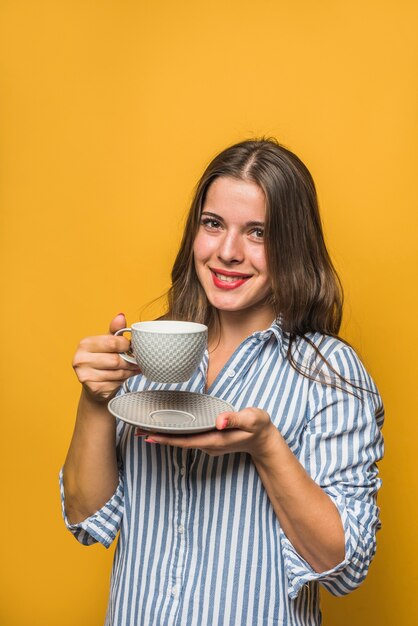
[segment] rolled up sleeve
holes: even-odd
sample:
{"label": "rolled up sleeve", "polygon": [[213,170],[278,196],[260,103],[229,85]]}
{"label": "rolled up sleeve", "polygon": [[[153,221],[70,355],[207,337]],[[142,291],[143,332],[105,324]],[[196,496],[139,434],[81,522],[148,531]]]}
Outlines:
{"label": "rolled up sleeve", "polygon": [[309,413],[301,447],[298,457],[308,473],[333,501],[340,514],[345,536],[345,559],[333,569],[318,573],[299,555],[282,530],[280,535],[288,581],[288,594],[294,599],[302,586],[316,580],[335,596],[345,595],[359,586],[366,576],[376,549],[376,533],[380,526],[377,493],[381,484],[376,464],[383,457],[383,441],[381,431],[383,419],[383,407],[375,386],[352,349],[347,346],[337,351],[328,358],[328,372],[322,372],[323,380],[336,371],[347,380],[353,381],[356,387],[337,379],[337,388],[323,382],[316,382],[311,385],[309,404]]}
{"label": "rolled up sleeve", "polygon": [[68,529],[80,543],[87,546],[98,542],[108,548],[116,537],[119,530],[124,509],[124,497],[123,478],[122,471],[119,471],[119,479],[117,487],[113,495],[106,504],[93,514],[81,522],[76,524],[71,524],[67,517],[65,509],[65,497],[63,477],[63,470],[62,468],[59,475],[62,511],[64,521]]}

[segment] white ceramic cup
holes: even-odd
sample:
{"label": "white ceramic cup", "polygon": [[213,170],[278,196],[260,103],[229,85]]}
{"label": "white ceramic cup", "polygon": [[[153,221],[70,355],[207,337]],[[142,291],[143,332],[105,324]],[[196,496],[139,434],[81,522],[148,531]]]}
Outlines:
{"label": "white ceramic cup", "polygon": [[154,382],[169,383],[177,383],[189,380],[201,361],[207,344],[207,326],[198,323],[182,321],[158,320],[133,323],[131,327],[118,330],[115,335],[131,332],[131,354],[125,353],[119,354],[123,359],[131,363],[136,363],[145,377]]}

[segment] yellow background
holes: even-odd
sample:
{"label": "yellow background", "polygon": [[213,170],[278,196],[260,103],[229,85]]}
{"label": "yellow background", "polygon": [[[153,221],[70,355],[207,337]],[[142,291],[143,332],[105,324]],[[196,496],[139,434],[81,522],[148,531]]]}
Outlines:
{"label": "yellow background", "polygon": [[329,248],[346,289],[346,311],[343,333],[357,348],[377,382],[386,403],[386,457],[381,467],[384,484],[380,497],[383,525],[378,541],[378,553],[364,586],[349,597],[335,600],[323,592],[324,626],[411,626],[417,623],[417,436],[416,299],[417,167],[418,7],[412,0],[364,1],[202,0],[71,0],[2,0],[0,4],[0,182],[2,283],[1,328],[2,442],[1,626],[100,626],[104,621],[112,553],[98,546],[87,549],[76,543],[62,523],[56,478],[71,436],[79,388],[70,364],[79,338],[106,331],[109,319],[122,310],[131,322],[152,314],[141,307],[164,292],[194,184],[211,156],[231,142],[256,135],[273,135],[300,155],[311,170],[317,184]]}

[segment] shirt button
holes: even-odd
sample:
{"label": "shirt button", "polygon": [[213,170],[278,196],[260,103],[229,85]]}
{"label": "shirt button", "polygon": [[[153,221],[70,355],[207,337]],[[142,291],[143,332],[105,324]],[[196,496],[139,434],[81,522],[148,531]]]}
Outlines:
{"label": "shirt button", "polygon": [[180,473],[183,477],[185,475],[186,471],[185,467],[181,467],[180,469]]}
{"label": "shirt button", "polygon": [[183,534],[184,533],[184,529],[183,525],[179,525],[177,529],[177,530],[179,534]]}
{"label": "shirt button", "polygon": [[235,376],[235,370],[233,369],[229,369],[227,372],[227,376],[232,378],[233,377]]}
{"label": "shirt button", "polygon": [[171,590],[171,593],[172,597],[176,598],[178,595],[178,590],[177,586],[173,586]]}

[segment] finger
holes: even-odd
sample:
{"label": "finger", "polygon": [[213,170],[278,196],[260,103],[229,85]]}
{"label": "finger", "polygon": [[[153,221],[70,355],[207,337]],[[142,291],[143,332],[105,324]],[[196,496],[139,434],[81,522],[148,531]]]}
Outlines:
{"label": "finger", "polygon": [[175,436],[173,437],[163,435],[156,433],[148,433],[144,440],[146,443],[153,444],[167,445],[175,447],[188,448],[186,449],[198,447],[191,444],[190,439],[186,437]]}
{"label": "finger", "polygon": [[101,353],[120,353],[129,350],[130,344],[129,340],[124,336],[102,335],[90,337],[82,339],[79,345],[79,349],[86,352]]}
{"label": "finger", "polygon": [[111,321],[109,327],[109,332],[113,335],[116,331],[126,327],[126,318],[124,314],[125,313],[120,313],[114,317]]}
{"label": "finger", "polygon": [[113,370],[124,369],[128,371],[135,372],[140,368],[135,364],[127,362],[116,353],[94,353],[78,351],[75,355],[72,362],[73,368],[79,371],[83,369]]}
{"label": "finger", "polygon": [[218,416],[220,429],[237,429],[252,434],[259,432],[271,424],[270,415],[265,411],[255,407],[249,407],[236,412],[224,413]]}
{"label": "finger", "polygon": [[167,445],[189,449],[217,448],[221,446],[223,435],[214,431],[210,431],[210,432],[199,434],[180,436],[182,435],[169,436],[158,433],[153,433],[146,437],[145,442],[150,443],[157,443],[163,445]]}
{"label": "finger", "polygon": [[118,382],[123,382],[135,374],[126,370],[103,370],[83,368],[83,370],[78,373],[78,378],[82,384],[95,383]]}
{"label": "finger", "polygon": [[217,416],[215,425],[217,430],[224,430],[228,428],[238,428],[238,421],[236,417],[238,413],[232,412],[223,412]]}
{"label": "finger", "polygon": [[139,368],[137,364],[130,363],[121,358],[118,353],[77,353],[74,359],[73,365],[77,368],[83,368],[83,367],[101,370],[111,370],[124,369],[133,372],[139,371]]}
{"label": "finger", "polygon": [[135,430],[134,436],[137,437],[151,436],[150,431],[143,430],[137,427]]}

